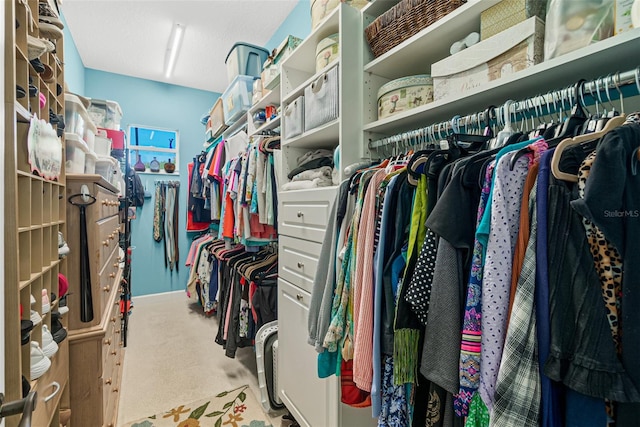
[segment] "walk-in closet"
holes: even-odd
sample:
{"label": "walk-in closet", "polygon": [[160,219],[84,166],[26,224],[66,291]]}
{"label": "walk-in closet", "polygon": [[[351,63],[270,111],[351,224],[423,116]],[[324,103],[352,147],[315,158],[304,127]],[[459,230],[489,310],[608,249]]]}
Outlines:
{"label": "walk-in closet", "polygon": [[1,242],[0,427],[636,427],[640,420],[640,141],[640,0],[128,0],[6,0],[0,8],[4,31],[2,190],[0,205]]}

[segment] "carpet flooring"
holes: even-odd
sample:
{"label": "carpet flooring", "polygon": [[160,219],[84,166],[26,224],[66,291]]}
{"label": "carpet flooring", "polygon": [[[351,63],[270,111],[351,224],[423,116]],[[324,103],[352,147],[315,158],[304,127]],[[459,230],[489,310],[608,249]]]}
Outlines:
{"label": "carpet flooring", "polygon": [[137,421],[125,424],[125,427],[219,427],[223,426],[238,427],[271,427],[270,423],[248,385],[244,385],[233,390],[225,390],[210,398],[195,402],[180,405]]}
{"label": "carpet flooring", "polygon": [[[234,360],[225,356],[223,348],[213,341],[218,329],[217,320],[204,316],[199,306],[189,303],[184,293],[181,291],[163,294],[133,298],[134,309],[130,318],[128,342],[125,354],[118,417],[118,426],[123,426],[125,422],[141,419],[190,402],[194,402],[214,396],[223,390],[231,390],[247,384],[257,399],[261,401],[257,377],[256,359],[253,347],[239,349]],[[280,420],[282,413],[266,418],[275,427],[288,426],[289,422]]]}

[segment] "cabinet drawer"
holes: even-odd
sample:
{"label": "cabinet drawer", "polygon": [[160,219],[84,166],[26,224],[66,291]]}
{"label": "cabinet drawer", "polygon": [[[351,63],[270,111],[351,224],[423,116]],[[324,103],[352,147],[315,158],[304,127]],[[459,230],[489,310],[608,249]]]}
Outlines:
{"label": "cabinet drawer", "polygon": [[280,236],[278,244],[279,246],[279,275],[290,282],[310,293],[312,292],[313,284],[320,254],[322,250],[322,246],[320,243],[291,238],[286,236]]}
{"label": "cabinet drawer", "polygon": [[37,401],[35,410],[33,414],[32,425],[37,426],[49,426],[54,412],[58,406],[68,379],[69,373],[69,363],[68,340],[64,340],[59,345],[59,350],[51,359],[51,367],[43,376],[39,378],[34,389],[37,393]]}
{"label": "cabinet drawer", "polygon": [[98,258],[97,271],[101,271],[114,250],[118,246],[119,240],[119,220],[118,216],[113,216],[108,218],[101,220],[96,223],[98,240],[95,244],[98,249],[97,250]]}
{"label": "cabinet drawer", "polygon": [[324,189],[315,189],[311,191],[283,191],[278,194],[280,204],[278,213],[279,221],[279,230],[280,234],[309,240],[321,243],[323,240],[333,202],[336,196],[337,186]]}
{"label": "cabinet drawer", "polygon": [[118,213],[119,207],[119,201],[118,196],[114,194],[99,186],[96,186],[97,190],[96,203],[98,211],[98,215],[100,219],[114,215]]}
{"label": "cabinet drawer", "polygon": [[331,391],[336,385],[333,379],[320,379],[317,375],[317,354],[314,348],[306,343],[308,335],[307,329],[308,309],[310,298],[310,294],[280,278],[278,284],[278,393],[287,407],[294,415],[301,426],[324,426],[335,425],[330,418],[329,402],[337,403],[331,399]]}
{"label": "cabinet drawer", "polygon": [[119,271],[119,265],[117,261],[118,251],[116,248],[112,253],[110,258],[105,263],[104,267],[99,276],[99,283],[100,287],[97,291],[100,293],[101,309],[101,313],[111,308],[106,306],[111,297],[113,293],[118,291],[114,288],[117,288],[119,284],[117,281],[119,277],[118,273]]}

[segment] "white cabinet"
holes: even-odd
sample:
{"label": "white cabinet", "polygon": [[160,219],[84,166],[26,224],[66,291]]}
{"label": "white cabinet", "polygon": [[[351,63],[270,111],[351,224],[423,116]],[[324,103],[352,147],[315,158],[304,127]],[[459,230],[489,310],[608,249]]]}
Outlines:
{"label": "white cabinet", "polygon": [[[317,373],[317,352],[308,343],[308,321],[310,297],[326,230],[338,187],[331,186],[304,190],[280,191],[278,195],[279,269],[278,310],[278,393],[283,402],[302,427],[357,427],[376,426],[377,420],[371,417],[371,408],[355,409],[340,403],[340,379],[334,376],[320,380]],[[342,2],[281,65],[280,95],[282,111],[304,94],[306,88],[337,67],[338,99],[338,118],[291,137],[283,134],[281,176],[286,177],[290,171],[297,168],[297,158],[310,150],[322,148],[338,151],[341,168],[362,160],[362,110],[354,107],[353,101],[362,98],[361,72],[363,57],[363,35],[361,12]],[[316,73],[315,49],[319,41],[334,33],[339,33],[339,58]],[[287,114],[282,114],[283,128],[287,128]],[[343,173],[339,170],[338,179],[343,180]]]}
{"label": "white cabinet", "polygon": [[309,310],[310,294],[296,286],[280,278],[278,285],[278,322],[279,326],[278,337],[278,383],[280,396],[284,404],[291,412],[301,426],[338,426],[337,422],[334,417],[336,411],[330,409],[337,406],[338,379],[334,377],[326,379],[319,379],[317,373],[317,354],[314,348],[306,343],[308,335],[307,328],[307,322]]}

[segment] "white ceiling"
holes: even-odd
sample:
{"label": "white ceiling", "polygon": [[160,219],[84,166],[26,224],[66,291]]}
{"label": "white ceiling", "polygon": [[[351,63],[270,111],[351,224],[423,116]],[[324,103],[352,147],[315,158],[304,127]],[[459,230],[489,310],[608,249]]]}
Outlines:
{"label": "white ceiling", "polygon": [[[240,41],[262,46],[266,44],[298,2],[298,0],[111,0],[64,0],[61,9],[85,67],[110,72],[216,92],[223,92],[228,85],[226,73],[225,59],[234,43]],[[183,41],[172,76],[166,80],[164,73],[165,55],[172,27],[177,23],[185,26]]]}

